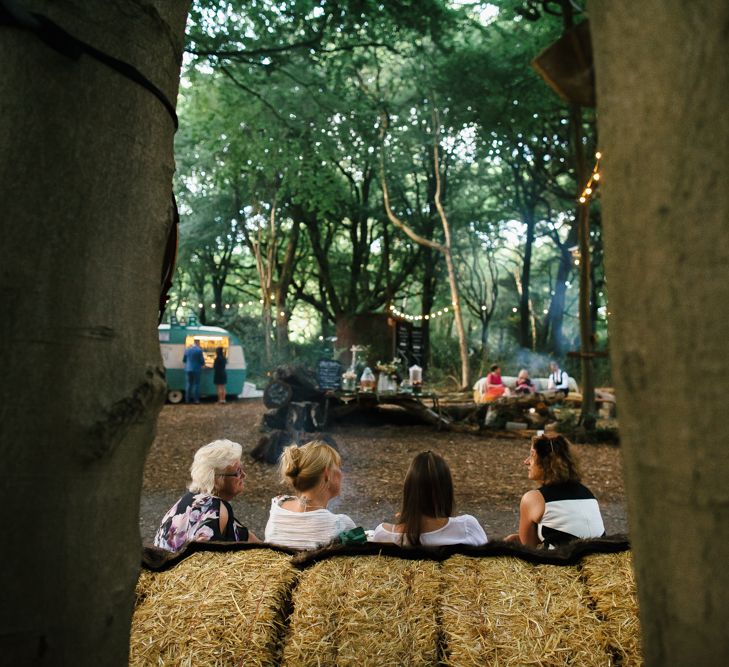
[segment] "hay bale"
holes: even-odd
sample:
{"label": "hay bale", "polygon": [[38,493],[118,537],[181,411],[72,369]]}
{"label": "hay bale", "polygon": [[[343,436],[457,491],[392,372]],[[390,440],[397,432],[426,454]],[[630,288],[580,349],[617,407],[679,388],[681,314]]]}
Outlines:
{"label": "hay bale", "polygon": [[142,569],[139,576],[135,589],[135,608],[139,607],[141,603],[143,603],[147,596],[154,580],[154,574],[148,570]]}
{"label": "hay bale", "polygon": [[298,575],[290,563],[290,556],[264,549],[217,553],[207,552],[193,554],[169,570],[160,573],[142,572],[137,589],[138,602],[133,615],[129,665],[273,665],[279,663],[284,621],[291,589]]}
{"label": "hay bale", "polygon": [[382,556],[332,558],[314,565],[303,572],[293,596],[294,610],[285,643],[283,664],[292,667],[327,665],[367,667],[438,665],[438,613],[441,583],[438,563],[430,561],[406,560]]}
{"label": "hay bale", "polygon": [[581,571],[587,589],[594,603],[594,608],[601,619],[602,635],[606,652],[613,656],[614,664],[629,665],[643,665],[636,585],[632,564],[632,554],[628,551],[616,554],[597,554],[583,558]]}
{"label": "hay bale", "polygon": [[446,648],[443,664],[458,666],[494,664],[498,665],[585,666],[610,664],[600,632],[600,621],[591,607],[592,600],[575,566],[533,565],[512,557],[480,559],[459,555],[450,558],[443,564],[442,573],[444,581],[442,612],[442,630]]}

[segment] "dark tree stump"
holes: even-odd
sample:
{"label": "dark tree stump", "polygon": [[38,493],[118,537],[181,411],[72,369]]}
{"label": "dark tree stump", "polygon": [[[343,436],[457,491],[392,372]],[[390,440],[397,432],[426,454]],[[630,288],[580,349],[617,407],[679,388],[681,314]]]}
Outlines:
{"label": "dark tree stump", "polygon": [[293,444],[299,445],[314,440],[322,441],[338,450],[338,446],[333,437],[325,433],[300,433],[299,441],[296,440],[291,432],[283,430],[276,430],[261,437],[255,448],[251,451],[250,456],[255,460],[261,461],[270,464],[276,464],[279,460],[285,448]]}
{"label": "dark tree stump", "polygon": [[272,409],[279,409],[289,404],[293,396],[293,388],[285,382],[280,380],[273,380],[264,390],[263,402],[266,407]]}

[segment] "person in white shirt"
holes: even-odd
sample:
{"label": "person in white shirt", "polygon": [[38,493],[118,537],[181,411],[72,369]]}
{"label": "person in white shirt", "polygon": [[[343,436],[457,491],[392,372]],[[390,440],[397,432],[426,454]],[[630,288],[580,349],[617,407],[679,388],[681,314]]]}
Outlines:
{"label": "person in white shirt", "polygon": [[342,531],[354,528],[355,524],[348,515],[331,513],[327,508],[328,503],[340,493],[342,477],[340,454],[333,448],[322,441],[312,441],[300,447],[293,445],[284,450],[279,462],[282,481],[287,482],[293,487],[295,495],[284,495],[273,498],[268,521],[265,530],[265,542],[298,549],[312,549],[329,543]]}
{"label": "person in white shirt", "polygon": [[427,451],[416,455],[409,468],[404,482],[402,507],[398,517],[400,523],[394,524],[382,523],[376,527],[370,541],[375,542],[390,542],[405,546],[435,546],[457,544],[480,546],[487,542],[486,533],[476,519],[470,515],[453,516],[454,496],[451,472],[444,458],[435,452]]}
{"label": "person in white shirt", "polygon": [[556,362],[550,362],[550,368],[551,372],[548,378],[548,390],[555,392],[559,392],[566,396],[569,392],[569,375],[565,372],[561,370]]}

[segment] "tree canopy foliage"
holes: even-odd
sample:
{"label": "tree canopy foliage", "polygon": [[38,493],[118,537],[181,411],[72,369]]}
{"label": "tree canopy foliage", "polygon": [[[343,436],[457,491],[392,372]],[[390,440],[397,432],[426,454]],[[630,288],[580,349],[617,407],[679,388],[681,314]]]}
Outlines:
{"label": "tree canopy foliage", "polygon": [[[525,351],[560,356],[577,346],[575,265],[577,180],[570,109],[530,68],[531,59],[560,35],[564,26],[558,15],[526,20],[524,3],[509,1],[494,3],[398,0],[391,2],[309,0],[232,2],[196,0],[188,24],[188,43],[179,103],[181,126],[177,142],[177,191],[182,219],[179,264],[170,310],[182,317],[194,309],[202,321],[240,328],[257,319],[255,348],[266,352],[260,363],[269,364],[331,334],[338,319],[395,308],[421,326],[431,343],[433,368],[457,375],[458,355],[446,257],[430,247],[417,244],[390,221],[394,214],[418,236],[451,248],[470,361],[476,371],[494,360],[515,358],[526,365]],[[594,263],[593,327],[599,340],[606,337],[605,287],[598,251]],[[595,151],[594,119],[587,113],[582,121],[583,151]],[[593,223],[593,244],[600,249],[599,224]],[[391,216],[383,203],[383,183],[387,186]]]}

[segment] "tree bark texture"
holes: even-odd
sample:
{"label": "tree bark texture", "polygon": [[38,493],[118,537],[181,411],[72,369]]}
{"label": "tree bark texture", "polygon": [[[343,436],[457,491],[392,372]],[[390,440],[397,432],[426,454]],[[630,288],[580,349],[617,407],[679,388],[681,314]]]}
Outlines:
{"label": "tree bark texture", "polygon": [[729,388],[729,355],[726,347],[729,318],[729,193],[726,170],[729,147],[729,3],[711,1],[648,0],[644,2],[592,0],[589,5],[595,54],[599,129],[604,156],[602,188],[606,274],[610,290],[612,372],[619,400],[631,536],[635,557],[646,665],[721,665],[729,654],[729,568],[727,562],[729,539],[729,423],[725,409]]}
{"label": "tree bark texture", "polygon": [[[72,59],[49,47],[30,31],[0,25],[0,293],[2,301],[3,382],[0,388],[0,439],[3,449],[0,489],[6,516],[12,519],[3,536],[0,662],[16,665],[127,665],[129,629],[141,549],[138,521],[143,464],[166,388],[156,329],[163,253],[171,219],[174,121],[159,100],[147,90],[89,56]],[[22,3],[98,49],[137,68],[174,103],[179,78],[187,0],[173,2],[29,1]]]}

